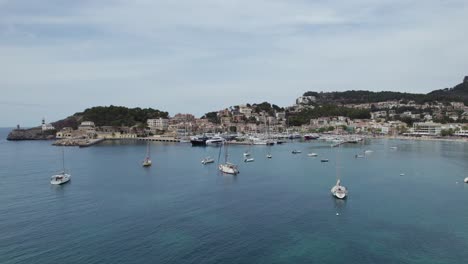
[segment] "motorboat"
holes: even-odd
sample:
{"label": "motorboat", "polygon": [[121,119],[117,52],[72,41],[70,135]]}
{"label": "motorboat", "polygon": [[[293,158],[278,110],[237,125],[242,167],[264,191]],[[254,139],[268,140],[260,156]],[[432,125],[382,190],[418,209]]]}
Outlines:
{"label": "motorboat", "polygon": [[253,162],[254,160],[254,158],[246,158],[245,157],[244,162]]}
{"label": "motorboat", "polygon": [[319,155],[316,153],[311,153],[307,154],[309,157],[316,157]]}
{"label": "motorboat", "polygon": [[364,155],[358,154],[357,155],[356,153],[355,158],[364,158]]}
{"label": "motorboat", "polygon": [[392,146],[391,148],[390,146],[390,149],[395,150],[397,150],[397,147],[396,146]]}
{"label": "motorboat", "polygon": [[272,156],[271,154],[267,154],[266,156],[269,160],[270,158],[271,160]]}
{"label": "motorboat", "polygon": [[205,165],[210,163],[214,163],[214,159],[210,157],[206,157],[200,162]]}
{"label": "motorboat", "polygon": [[245,157],[247,157],[251,155],[251,153],[247,151],[248,152],[244,152],[243,155]]}
{"label": "motorboat", "polygon": [[368,154],[373,153],[373,151],[371,150],[365,150],[365,152],[363,153]]}
{"label": "motorboat", "polygon": [[53,185],[60,185],[69,182],[71,178],[71,175],[64,172],[62,172],[60,173],[52,176],[50,182]]}
{"label": "motorboat", "polygon": [[193,136],[190,141],[193,147],[194,146],[206,146],[206,142],[209,138],[206,136]]}
{"label": "motorboat", "polygon": [[211,138],[206,140],[206,145],[218,145],[224,143],[226,141],[223,137],[217,136]]}
{"label": "motorboat", "polygon": [[464,180],[465,183],[468,183],[468,178],[467,176]]}
{"label": "motorboat", "polygon": [[302,152],[299,150],[294,150],[293,149],[292,154],[298,154]]}
{"label": "motorboat", "polygon": [[336,185],[332,187],[331,191],[332,195],[339,199],[345,199],[347,195],[347,191],[346,187],[342,186],[340,183],[340,179],[338,179]]}
{"label": "motorboat", "polygon": [[329,159],[321,159],[321,162],[329,162]]}

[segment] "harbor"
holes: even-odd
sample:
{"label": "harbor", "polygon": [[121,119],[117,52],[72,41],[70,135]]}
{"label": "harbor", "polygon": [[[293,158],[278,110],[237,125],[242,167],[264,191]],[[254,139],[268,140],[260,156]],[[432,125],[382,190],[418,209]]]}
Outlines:
{"label": "harbor", "polygon": [[[463,180],[468,170],[466,144],[458,142],[374,139],[369,138],[358,144],[349,143],[331,149],[332,137],[326,139],[308,140],[298,139],[270,147],[266,145],[229,145],[229,161],[238,166],[239,174],[234,175],[218,173],[219,151],[218,147],[191,147],[190,143],[169,143],[140,140],[106,140],[91,148],[59,148],[51,146],[49,141],[1,142],[3,156],[0,160],[1,198],[0,210],[4,220],[0,224],[0,232],[8,237],[0,248],[0,262],[8,264],[11,259],[18,263],[49,263],[66,257],[70,264],[92,258],[97,262],[117,262],[130,255],[135,262],[144,263],[147,258],[158,258],[164,263],[188,263],[184,254],[190,254],[202,263],[224,263],[226,257],[233,257],[237,263],[276,263],[283,251],[292,252],[314,263],[320,259],[333,261],[338,259],[329,250],[340,251],[341,256],[355,256],[355,248],[348,245],[358,245],[363,257],[353,263],[366,263],[365,257],[384,264],[390,254],[397,262],[404,263],[408,257],[419,258],[431,250],[431,258],[441,263],[458,264],[468,257],[464,247],[468,242],[467,213],[464,202],[468,197],[468,186]],[[73,178],[64,185],[57,186],[49,184],[49,176],[62,167],[62,149],[65,153],[65,167]],[[337,183],[336,162],[339,162],[341,183],[348,191],[346,200],[340,200],[333,197],[329,190]],[[57,250],[58,254],[19,255],[9,249],[13,247],[26,253],[30,247],[40,252],[49,252],[51,245]],[[150,146],[152,167],[142,167],[141,163],[146,155],[148,142]],[[67,243],[80,244],[83,251],[78,255],[71,255]],[[67,237],[59,226],[60,222],[74,223],[67,228]],[[125,243],[135,237],[144,238],[144,244]],[[247,147],[254,162],[243,162]],[[214,257],[211,250],[199,250],[209,243],[217,253]],[[432,202],[427,202],[427,192],[438,197]],[[31,227],[19,232],[13,227],[18,225]],[[280,263],[300,262],[296,256]],[[373,150],[357,160],[354,155]],[[406,249],[392,247],[395,243],[404,244]],[[206,165],[201,163],[208,156],[213,157]],[[242,251],[247,244],[250,249],[249,254]],[[231,243],[228,248],[220,239]],[[300,150],[299,154],[292,154],[292,150]],[[89,233],[83,242],[84,231]],[[29,239],[37,235],[43,239]],[[252,257],[254,251],[263,252]],[[97,179],[106,183],[97,185]],[[222,238],[213,234],[223,233]],[[114,254],[101,254],[108,251]],[[316,153],[316,157],[307,154]]]}

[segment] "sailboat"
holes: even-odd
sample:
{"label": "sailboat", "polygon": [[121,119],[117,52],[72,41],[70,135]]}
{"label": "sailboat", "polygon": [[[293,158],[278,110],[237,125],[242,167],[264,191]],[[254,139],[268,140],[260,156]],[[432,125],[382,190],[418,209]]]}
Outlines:
{"label": "sailboat", "polygon": [[247,158],[250,156],[251,156],[251,151],[250,153],[251,145],[250,143],[249,146],[248,150],[246,150],[243,154],[244,157]]}
{"label": "sailboat", "polygon": [[347,191],[346,187],[341,185],[339,169],[339,157],[337,154],[337,162],[336,167],[337,181],[335,185],[331,188],[331,192],[333,196],[339,199],[345,199],[347,195],[348,191]]}
{"label": "sailboat", "polygon": [[60,185],[69,182],[71,178],[71,175],[65,172],[65,163],[64,150],[62,146],[62,170],[59,174],[55,175],[52,176],[50,182],[53,185]]}
{"label": "sailboat", "polygon": [[219,164],[219,170],[223,173],[236,175],[240,172],[239,171],[236,165],[233,164],[228,162],[228,145],[225,143],[223,143],[224,147],[225,157],[225,163],[223,164]]}
{"label": "sailboat", "polygon": [[152,165],[152,162],[150,156],[150,144],[148,141],[147,146],[147,151],[146,156],[142,164],[143,167],[148,167]]}

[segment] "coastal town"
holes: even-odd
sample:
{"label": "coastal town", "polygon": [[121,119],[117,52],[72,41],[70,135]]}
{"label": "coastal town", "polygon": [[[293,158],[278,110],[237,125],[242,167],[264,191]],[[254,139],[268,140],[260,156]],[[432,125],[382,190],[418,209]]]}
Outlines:
{"label": "coastal town", "polygon": [[[308,123],[297,126],[288,124],[288,118],[302,111],[319,107],[314,105],[316,98],[312,96],[299,96],[294,105],[284,108],[273,106],[267,103],[238,105],[207,114],[199,119],[191,114],[178,114],[167,118],[147,119],[145,126],[96,126],[93,121],[83,120],[76,129],[69,127],[64,127],[57,131],[53,125],[42,120],[41,131],[46,132],[55,132],[56,145],[80,145],[93,144],[108,139],[140,139],[177,142],[189,140],[194,135],[212,134],[260,135],[264,138],[267,134],[272,138],[297,137],[313,133],[343,135],[348,135],[401,137],[442,138],[462,139],[468,137],[468,107],[461,102],[417,104],[413,101],[389,101],[374,103],[343,105],[351,109],[363,109],[369,111],[371,118],[363,119],[354,119],[344,116],[326,116],[310,119]],[[441,123],[434,120],[447,120],[448,122]],[[406,111],[401,109],[413,109]]]}
{"label": "coastal town", "polygon": [[8,140],[35,140],[39,139],[56,140],[54,145],[71,146],[89,146],[105,140],[131,139],[176,142],[189,142],[198,137],[207,137],[220,136],[224,138],[235,138],[245,144],[253,144],[256,139],[267,140],[275,140],[289,138],[318,138],[318,135],[356,135],[362,137],[393,137],[417,139],[438,139],[467,141],[468,137],[468,110],[466,94],[468,87],[468,76],[465,76],[462,83],[450,89],[435,90],[427,94],[413,94],[394,92],[348,91],[342,92],[307,92],[296,98],[294,104],[284,107],[266,102],[260,103],[235,105],[196,117],[189,113],[179,113],[172,116],[167,112],[149,108],[128,108],[121,106],[105,106],[93,107],[62,120],[50,123],[43,118],[40,126],[28,129],[22,129],[19,124],[8,136]]}

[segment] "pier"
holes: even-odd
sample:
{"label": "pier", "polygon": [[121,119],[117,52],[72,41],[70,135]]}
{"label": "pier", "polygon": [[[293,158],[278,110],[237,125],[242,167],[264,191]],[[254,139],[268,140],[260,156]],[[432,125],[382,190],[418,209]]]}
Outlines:
{"label": "pier", "polygon": [[137,140],[150,141],[167,142],[180,142],[180,139],[179,139],[172,137],[153,137],[155,136],[151,137],[136,138]]}

